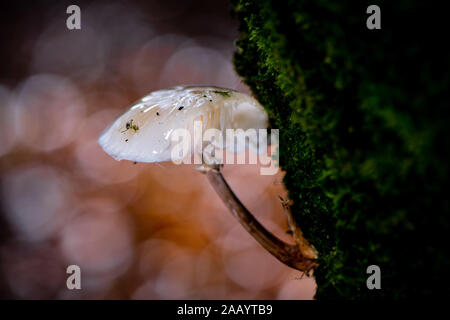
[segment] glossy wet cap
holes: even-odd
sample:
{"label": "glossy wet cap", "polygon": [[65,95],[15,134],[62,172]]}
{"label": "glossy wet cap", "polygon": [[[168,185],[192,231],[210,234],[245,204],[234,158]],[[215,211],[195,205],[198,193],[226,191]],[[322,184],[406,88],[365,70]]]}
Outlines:
{"label": "glossy wet cap", "polygon": [[265,129],[268,125],[268,117],[262,106],[252,97],[246,94],[237,92],[233,90],[215,87],[187,87],[180,86],[169,89],[156,91],[144,97],[133,105],[99,136],[99,143],[105,152],[117,160],[129,160],[139,162],[159,162],[171,160],[171,142],[170,135],[176,129],[186,129],[193,135],[194,121],[202,121],[203,131],[212,128],[217,129],[224,133],[226,129]]}

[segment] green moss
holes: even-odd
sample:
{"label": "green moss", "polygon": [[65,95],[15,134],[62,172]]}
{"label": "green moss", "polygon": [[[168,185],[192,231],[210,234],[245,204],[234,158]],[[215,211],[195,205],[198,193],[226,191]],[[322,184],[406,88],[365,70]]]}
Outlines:
{"label": "green moss", "polygon": [[230,97],[230,93],[226,91],[211,91],[214,93],[221,95],[225,97]]}
{"label": "green moss", "polygon": [[[294,203],[293,211],[304,232],[320,253],[320,265],[315,272],[318,289],[316,297],[327,299],[341,298],[360,299],[429,296],[442,292],[448,293],[450,287],[446,274],[450,266],[450,254],[447,237],[449,233],[449,197],[443,192],[448,186],[450,140],[448,103],[443,96],[449,85],[449,61],[443,40],[435,37],[445,19],[434,16],[430,23],[425,17],[430,11],[417,1],[378,2],[382,12],[382,30],[368,30],[365,25],[367,4],[346,0],[296,1],[233,1],[233,13],[240,23],[240,35],[234,60],[236,69],[268,112],[272,126],[280,129],[280,165],[286,172],[284,182]],[[380,265],[382,273],[382,290],[368,290],[366,286],[366,267],[372,264]]]}
{"label": "green moss", "polygon": [[132,119],[126,123],[126,126],[124,131],[121,132],[125,132],[131,129],[135,132],[137,132],[139,130],[139,126],[133,123],[133,119]]}

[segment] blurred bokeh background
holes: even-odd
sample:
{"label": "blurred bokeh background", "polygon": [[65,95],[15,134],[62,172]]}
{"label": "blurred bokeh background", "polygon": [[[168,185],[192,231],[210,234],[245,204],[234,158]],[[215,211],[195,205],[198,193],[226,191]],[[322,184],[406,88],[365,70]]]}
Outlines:
{"label": "blurred bokeh background", "polygon": [[[312,299],[315,289],[315,281],[281,264],[254,241],[225,208],[203,175],[187,165],[159,164],[135,164],[125,161],[117,162],[105,154],[97,144],[97,136],[134,101],[151,91],[180,84],[209,84],[249,92],[233,69],[232,60],[238,24],[229,16],[229,1],[150,1],[50,1],[2,3],[0,13],[0,37],[2,45],[0,53],[0,298],[46,299]],[[278,195],[285,197],[281,172],[275,176],[261,176],[257,165],[226,165],[223,172],[236,193],[265,226],[287,241],[291,241]],[[72,264],[80,265],[82,273],[82,290],[67,290],[66,285],[66,267]],[[76,3],[81,9],[81,30],[68,30],[66,7]]]}

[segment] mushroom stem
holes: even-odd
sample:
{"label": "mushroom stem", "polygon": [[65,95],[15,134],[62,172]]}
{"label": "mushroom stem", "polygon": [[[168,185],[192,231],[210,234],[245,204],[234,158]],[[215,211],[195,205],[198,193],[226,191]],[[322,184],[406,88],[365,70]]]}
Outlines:
{"label": "mushroom stem", "polygon": [[293,237],[303,256],[313,260],[317,259],[317,253],[314,247],[310,245],[307,239],[305,238],[301,229],[298,225],[296,221],[291,212],[289,204],[290,200],[285,200],[279,196],[282,206],[287,218],[287,223],[292,233]]}
{"label": "mushroom stem", "polygon": [[302,254],[301,248],[296,245],[290,245],[279,239],[260,224],[256,219],[235,195],[221,173],[219,168],[212,168],[206,172],[208,179],[221,199],[227,207],[256,241],[260,243],[263,247],[280,261],[290,267],[304,272],[308,272],[316,266],[316,259],[309,258]]}

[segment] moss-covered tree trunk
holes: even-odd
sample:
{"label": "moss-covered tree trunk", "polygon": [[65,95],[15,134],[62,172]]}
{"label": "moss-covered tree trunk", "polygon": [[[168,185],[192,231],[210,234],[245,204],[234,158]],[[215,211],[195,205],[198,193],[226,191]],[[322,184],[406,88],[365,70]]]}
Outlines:
{"label": "moss-covered tree trunk", "polygon": [[[450,139],[449,106],[446,96],[449,85],[449,55],[445,45],[447,39],[445,11],[435,7],[427,8],[419,1],[376,1],[368,4],[348,0],[283,1],[253,0],[233,2],[233,12],[240,23],[240,37],[235,58],[236,69],[269,113],[272,127],[280,129],[280,165],[286,172],[284,182],[294,203],[293,212],[305,234],[320,254],[319,266],[314,273],[318,287],[316,298],[323,299],[345,298],[356,299],[421,297],[449,293],[450,252],[449,248],[450,222],[448,189]],[[366,9],[372,3],[381,7],[382,30],[368,30],[366,26]],[[366,268],[373,263],[381,268],[381,290],[368,290]]]}

